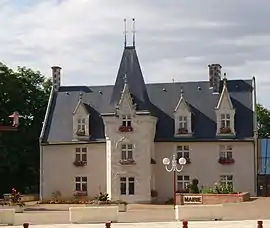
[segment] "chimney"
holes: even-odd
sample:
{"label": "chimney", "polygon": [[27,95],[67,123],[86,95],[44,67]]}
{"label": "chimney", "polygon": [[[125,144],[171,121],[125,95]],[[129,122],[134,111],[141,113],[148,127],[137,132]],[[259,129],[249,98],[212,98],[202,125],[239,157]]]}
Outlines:
{"label": "chimney", "polygon": [[59,91],[58,90],[61,84],[61,67],[57,66],[53,66],[51,67],[52,69],[52,79],[53,87],[55,91]]}
{"label": "chimney", "polygon": [[213,93],[219,93],[220,88],[221,74],[221,70],[222,66],[219,64],[210,64],[209,66],[208,64],[209,70],[209,80],[210,88],[213,89]]}

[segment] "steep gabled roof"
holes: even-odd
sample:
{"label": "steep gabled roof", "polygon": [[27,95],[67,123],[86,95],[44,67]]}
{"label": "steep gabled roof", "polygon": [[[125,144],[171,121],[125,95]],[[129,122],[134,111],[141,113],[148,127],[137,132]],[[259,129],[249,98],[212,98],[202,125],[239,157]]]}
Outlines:
{"label": "steep gabled roof", "polygon": [[79,96],[79,100],[73,112],[73,114],[75,114],[79,108],[80,107],[82,107],[86,113],[89,113],[87,108],[83,102],[82,99],[82,93],[80,93]]}
{"label": "steep gabled roof", "polygon": [[124,78],[126,74],[126,78],[130,92],[134,98],[134,100],[140,102],[144,103],[148,103],[149,101],[147,90],[145,84],[140,65],[136,51],[134,46],[128,46],[124,48],[124,50],[121,61],[117,76],[110,101],[110,103],[114,105],[119,103],[119,102],[121,98],[121,94],[124,88],[124,83],[125,85]]}
{"label": "steep gabled roof", "polygon": [[177,112],[181,104],[183,104],[186,110],[189,112],[191,111],[189,106],[185,99],[184,100],[183,89],[181,89],[181,93],[180,98],[174,111],[175,112]]}
{"label": "steep gabled roof", "polygon": [[218,102],[216,108],[218,111],[221,108],[222,102],[227,101],[229,106],[229,109],[232,110],[234,109],[230,96],[227,86],[227,80],[225,77],[223,80],[223,87],[222,92],[221,94]]}

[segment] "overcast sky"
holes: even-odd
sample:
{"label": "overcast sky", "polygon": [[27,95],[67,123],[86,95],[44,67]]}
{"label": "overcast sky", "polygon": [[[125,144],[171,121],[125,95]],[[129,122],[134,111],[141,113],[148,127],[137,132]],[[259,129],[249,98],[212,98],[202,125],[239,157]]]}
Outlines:
{"label": "overcast sky", "polygon": [[[270,0],[107,0],[0,0],[0,61],[13,68],[17,66],[26,66],[40,71],[50,77],[52,65],[58,65],[63,68],[62,85],[101,85],[114,83],[123,49],[123,17],[128,19],[128,30],[132,29],[132,18],[136,17],[136,48],[146,82],[171,82],[174,77],[174,81],[203,80],[208,80],[208,63],[218,63],[223,66],[222,70],[227,73],[228,79],[250,79],[255,75],[257,80],[258,100],[266,106],[270,108],[270,7]],[[129,42],[131,45],[131,35],[129,34]]]}

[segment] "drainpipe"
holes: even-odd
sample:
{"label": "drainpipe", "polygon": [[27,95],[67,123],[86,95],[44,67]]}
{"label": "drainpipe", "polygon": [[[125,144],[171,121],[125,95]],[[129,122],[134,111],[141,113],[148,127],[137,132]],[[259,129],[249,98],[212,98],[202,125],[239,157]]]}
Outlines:
{"label": "drainpipe", "polygon": [[257,121],[256,107],[257,105],[256,88],[256,81],[254,75],[252,79],[253,95],[253,113],[254,111],[253,118],[253,125],[254,131],[253,135],[254,141],[254,186],[255,192],[258,196],[258,188],[257,190],[258,184],[258,180],[257,182],[258,174],[258,138]]}

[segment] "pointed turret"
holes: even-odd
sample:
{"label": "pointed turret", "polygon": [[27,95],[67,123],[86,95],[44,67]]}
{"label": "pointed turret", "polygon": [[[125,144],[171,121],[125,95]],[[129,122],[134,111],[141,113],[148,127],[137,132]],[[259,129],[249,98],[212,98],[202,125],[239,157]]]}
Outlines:
{"label": "pointed turret", "polygon": [[125,83],[125,79],[124,78],[126,77],[127,84],[130,92],[136,102],[144,103],[148,103],[149,100],[144,80],[141,69],[136,51],[134,46],[128,46],[124,48],[124,50],[121,61],[117,76],[114,87],[111,99],[111,104],[117,105],[120,101],[122,92],[124,88]]}
{"label": "pointed turret", "polygon": [[224,74],[223,83],[223,87],[222,92],[219,99],[218,103],[216,107],[216,109],[222,109],[220,108],[226,109],[233,110],[234,108],[229,94],[227,86],[227,82],[226,73]]}

